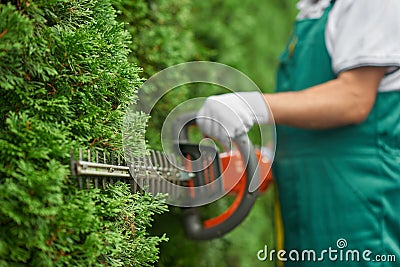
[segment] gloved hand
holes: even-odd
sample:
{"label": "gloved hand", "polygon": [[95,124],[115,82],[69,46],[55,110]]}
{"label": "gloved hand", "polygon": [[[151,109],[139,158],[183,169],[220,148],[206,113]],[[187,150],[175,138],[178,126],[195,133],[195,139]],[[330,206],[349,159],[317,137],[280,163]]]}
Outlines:
{"label": "gloved hand", "polygon": [[257,92],[238,92],[236,93],[232,93],[208,97],[202,107],[197,114],[196,120],[197,124],[202,132],[205,135],[219,140],[224,146],[229,147],[230,139],[245,133],[255,124],[263,124],[269,122],[269,110],[261,93]]}

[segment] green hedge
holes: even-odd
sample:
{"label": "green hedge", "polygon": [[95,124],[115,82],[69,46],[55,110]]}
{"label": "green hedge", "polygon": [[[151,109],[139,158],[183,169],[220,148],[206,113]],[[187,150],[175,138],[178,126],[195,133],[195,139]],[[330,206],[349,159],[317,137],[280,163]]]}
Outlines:
{"label": "green hedge", "polygon": [[[76,181],[69,179],[69,152],[71,147],[93,146],[116,150],[121,148],[121,126],[126,106],[134,101],[137,88],[143,80],[139,76],[141,69],[128,61],[130,35],[124,29],[124,25],[116,20],[116,12],[109,0],[53,1],[11,1],[0,5],[0,196],[0,266],[149,266],[157,260],[158,254],[157,244],[167,238],[149,236],[146,232],[153,214],[165,211],[165,205],[145,195],[131,195],[126,185],[117,185],[104,192],[76,190]],[[145,117],[142,122],[135,125],[138,136],[143,133]]]}

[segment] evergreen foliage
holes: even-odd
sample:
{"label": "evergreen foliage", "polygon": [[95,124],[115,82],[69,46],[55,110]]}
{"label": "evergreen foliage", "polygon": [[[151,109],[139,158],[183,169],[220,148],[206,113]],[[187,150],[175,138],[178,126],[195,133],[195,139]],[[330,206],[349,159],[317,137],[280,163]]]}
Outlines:
{"label": "evergreen foliage", "polygon": [[[154,213],[165,211],[165,205],[145,195],[131,195],[126,184],[109,188],[106,192],[76,190],[76,183],[69,176],[69,152],[71,147],[92,146],[115,150],[121,149],[121,130],[125,108],[135,100],[136,89],[142,80],[139,76],[140,68],[128,62],[130,36],[124,29],[124,25],[116,20],[116,12],[109,0],[53,1],[11,1],[0,4],[0,184],[0,266],[149,266],[157,260],[158,254],[157,244],[167,238],[147,236],[146,230]],[[143,134],[145,117],[136,126],[137,136]],[[138,153],[145,153],[138,148]]]}

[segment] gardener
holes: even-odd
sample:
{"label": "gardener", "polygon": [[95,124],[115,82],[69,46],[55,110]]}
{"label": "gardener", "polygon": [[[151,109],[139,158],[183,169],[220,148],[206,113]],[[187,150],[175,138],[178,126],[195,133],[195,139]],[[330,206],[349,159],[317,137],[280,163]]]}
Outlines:
{"label": "gardener", "polygon": [[[226,142],[226,131],[231,138],[239,135],[256,123],[267,123],[272,120],[263,99],[268,102],[277,126],[277,150],[273,168],[278,187],[285,235],[284,241],[285,251],[298,250],[301,256],[302,250],[316,250],[316,259],[324,262],[312,262],[313,256],[307,261],[288,259],[286,266],[398,266],[393,262],[378,263],[373,261],[378,255],[394,255],[400,262],[400,30],[400,0],[355,0],[319,1],[305,0],[298,2],[299,12],[294,32],[281,58],[277,79],[277,93],[261,95],[257,92],[221,95],[208,98],[198,114],[198,124],[205,134]],[[331,248],[339,252],[336,261],[322,252]],[[359,250],[359,262],[351,257],[347,250]]]}

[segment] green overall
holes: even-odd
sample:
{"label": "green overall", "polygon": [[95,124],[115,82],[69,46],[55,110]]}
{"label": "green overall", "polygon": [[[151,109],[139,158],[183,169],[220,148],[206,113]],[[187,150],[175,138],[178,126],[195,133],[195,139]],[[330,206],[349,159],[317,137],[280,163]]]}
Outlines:
{"label": "green overall", "polygon": [[[274,175],[277,181],[284,231],[285,266],[372,266],[376,267],[389,266],[400,266],[400,91],[395,92],[378,93],[375,105],[364,123],[330,130],[309,130],[284,126],[277,126],[277,149],[274,167]],[[333,5],[326,9],[322,18],[297,21],[294,32],[285,51],[281,56],[278,74],[277,91],[298,91],[337,78],[331,67],[331,60],[325,44],[325,28],[329,12]],[[387,262],[377,262],[376,255],[385,255]],[[388,261],[393,259],[394,254],[397,262]],[[315,257],[310,250],[316,251]]]}

